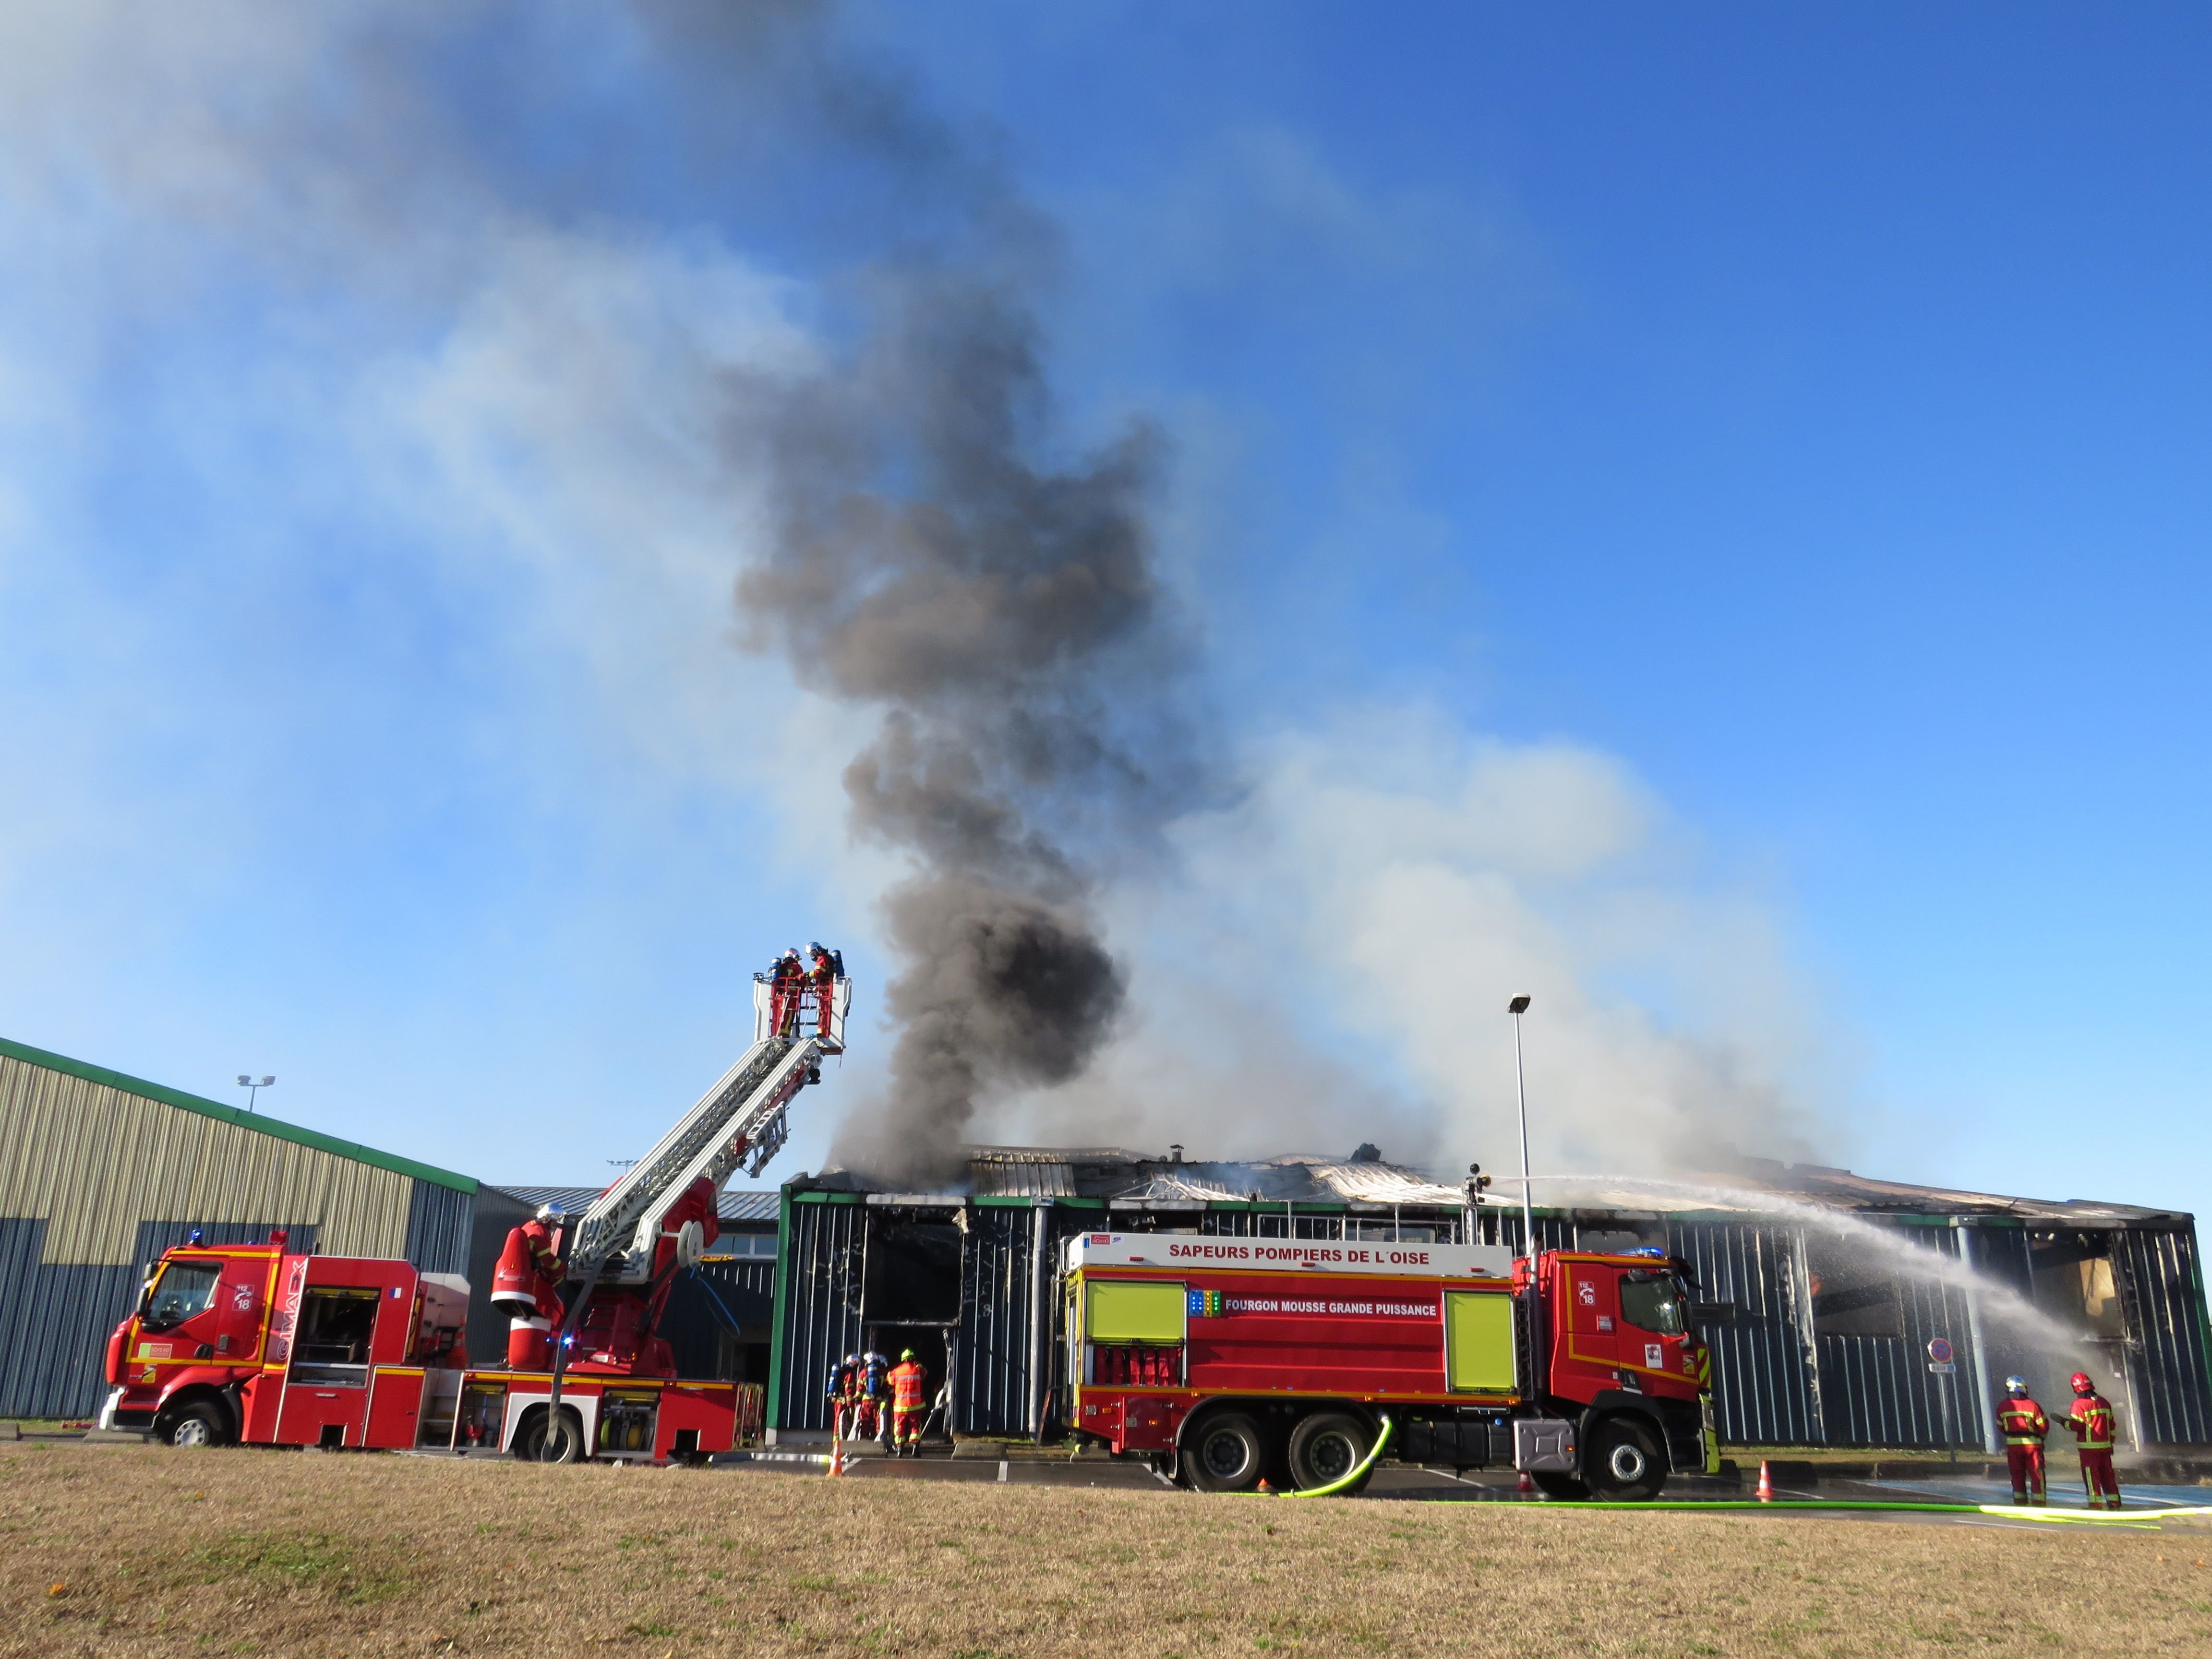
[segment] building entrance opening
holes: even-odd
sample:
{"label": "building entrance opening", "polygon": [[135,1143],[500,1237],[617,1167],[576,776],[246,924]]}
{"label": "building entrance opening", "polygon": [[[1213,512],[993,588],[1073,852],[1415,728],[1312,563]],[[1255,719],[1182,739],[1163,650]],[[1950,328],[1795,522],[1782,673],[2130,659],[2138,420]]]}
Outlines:
{"label": "building entrance opening", "polygon": [[[933,1407],[948,1377],[948,1328],[936,1325],[868,1325],[865,1328],[866,1346],[884,1355],[896,1366],[902,1352],[910,1349],[927,1372],[924,1389],[925,1407]],[[926,1433],[933,1439],[950,1437],[950,1411],[925,1422]]]}

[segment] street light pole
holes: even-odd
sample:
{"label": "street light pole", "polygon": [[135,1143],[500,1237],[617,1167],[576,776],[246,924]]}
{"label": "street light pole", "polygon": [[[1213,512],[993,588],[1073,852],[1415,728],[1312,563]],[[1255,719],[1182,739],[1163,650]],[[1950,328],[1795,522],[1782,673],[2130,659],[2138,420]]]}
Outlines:
{"label": "street light pole", "polygon": [[273,1075],[264,1075],[257,1083],[250,1075],[240,1075],[237,1079],[238,1085],[249,1089],[249,1113],[253,1112],[259,1089],[271,1085],[276,1080]]}
{"label": "street light pole", "polygon": [[1520,1143],[1523,1169],[1524,1246],[1529,1256],[1532,1280],[1535,1270],[1536,1243],[1533,1223],[1532,1172],[1530,1161],[1522,1040],[1522,1017],[1530,1006],[1531,997],[1523,994],[1511,998],[1508,1011],[1513,1017],[1516,1051],[1516,1094],[1518,1106]]}
{"label": "street light pole", "polygon": [[1539,1250],[1534,1227],[1532,1169],[1528,1146],[1524,1072],[1522,1045],[1522,1017],[1530,1006],[1530,996],[1521,994],[1511,998],[1508,1006],[1514,1021],[1516,1088],[1522,1168],[1524,1243],[1528,1269],[1528,1383],[1530,1398],[1541,1399],[1548,1370],[1548,1357],[1545,1338]]}

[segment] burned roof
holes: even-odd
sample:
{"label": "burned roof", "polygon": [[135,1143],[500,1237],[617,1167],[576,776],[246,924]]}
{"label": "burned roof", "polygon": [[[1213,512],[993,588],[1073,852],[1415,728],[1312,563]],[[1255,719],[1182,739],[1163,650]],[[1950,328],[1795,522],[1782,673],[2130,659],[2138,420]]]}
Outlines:
{"label": "burned roof", "polygon": [[[931,1195],[948,1197],[1086,1198],[1180,1207],[1221,1202],[1340,1204],[1353,1207],[1420,1206],[1455,1209],[1465,1201],[1462,1189],[1389,1162],[1296,1154],[1255,1161],[1192,1160],[1114,1147],[972,1146],[967,1149],[967,1176]],[[796,1184],[839,1190],[876,1191],[865,1178],[849,1170],[832,1170]]]}
{"label": "burned roof", "polygon": [[[1190,1208],[1228,1201],[1341,1205],[1350,1209],[1457,1208],[1466,1201],[1462,1187],[1379,1158],[1292,1154],[1259,1160],[1191,1159],[1113,1146],[1053,1147],[980,1146],[966,1148],[966,1175],[923,1196],[955,1203],[966,1197],[1105,1200],[1122,1206]],[[2174,1225],[2190,1219],[2176,1212],[2101,1201],[2038,1200],[1885,1181],[1832,1166],[1740,1158],[1714,1174],[1664,1178],[1591,1177],[1539,1189],[1539,1208],[1669,1214],[1760,1210],[1762,1196],[1867,1214],[2010,1218],[2025,1224],[2094,1228]],[[880,1193],[884,1190],[853,1170],[834,1170],[791,1184],[819,1189]],[[1488,1198],[1492,1204],[1518,1202],[1503,1182]]]}

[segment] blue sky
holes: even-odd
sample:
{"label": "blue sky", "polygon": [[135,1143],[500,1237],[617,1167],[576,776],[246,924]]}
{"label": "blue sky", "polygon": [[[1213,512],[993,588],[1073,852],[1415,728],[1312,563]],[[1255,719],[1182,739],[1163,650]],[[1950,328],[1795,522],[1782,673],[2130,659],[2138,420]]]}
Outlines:
{"label": "blue sky", "polygon": [[[1212,7],[855,7],[821,25],[823,52],[908,84],[962,168],[999,173],[1057,228],[1037,306],[1071,453],[1147,416],[1172,445],[1156,507],[1162,561],[1201,652],[1194,687],[1238,803],[1176,827],[1182,860],[1109,896],[1137,1002],[1127,1039],[1085,1086],[997,1111],[1004,1133],[1332,1149],[1376,1122],[1425,1158],[1507,1164],[1498,993],[1528,984],[1540,1164],[1645,1163],[1644,1142],[1704,1128],[1911,1180],[2201,1208],[2204,1201],[2206,720],[2207,22],[2179,7],[2089,21],[2055,9],[1782,15],[1751,8]],[[832,934],[879,987],[871,905],[893,866],[844,838],[836,771],[863,730],[732,643],[756,492],[718,445],[721,373],[834,353],[855,266],[943,233],[944,175],[825,142],[713,52],[662,54],[612,12],[213,10],[191,36],[146,36],[119,9],[23,8],[9,40],[0,218],[0,1032],[219,1097],[237,1071],[276,1072],[271,1112],[497,1180],[582,1180],[650,1139],[743,1041],[742,975],[780,944]],[[857,1051],[778,1169],[819,1168],[829,1116],[876,1075]]]}

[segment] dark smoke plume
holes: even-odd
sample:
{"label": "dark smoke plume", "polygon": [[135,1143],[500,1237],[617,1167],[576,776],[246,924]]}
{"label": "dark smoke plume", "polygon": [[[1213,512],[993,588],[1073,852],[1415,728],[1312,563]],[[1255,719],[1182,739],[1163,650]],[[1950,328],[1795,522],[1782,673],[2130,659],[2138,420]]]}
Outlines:
{"label": "dark smoke plume", "polygon": [[877,737],[844,770],[852,831],[910,854],[913,870],[882,901],[889,939],[902,964],[887,999],[898,1025],[889,1097],[848,1120],[836,1151],[848,1162],[884,1176],[943,1174],[978,1103],[1012,1090],[1060,1083],[1079,1074],[1112,1030],[1124,1000],[1125,976],[1102,939],[1091,899],[1102,873],[1148,842],[1188,785],[1188,741],[1173,700],[1180,653],[1166,614],[1145,514],[1159,446],[1145,428],[1071,465],[1045,461],[1052,413],[1026,289],[1000,272],[909,266],[872,275],[871,326],[847,361],[798,385],[751,382],[739,388],[745,441],[765,453],[775,516],[772,547],[738,586],[753,647],[781,649],[809,689],[885,709]]}

